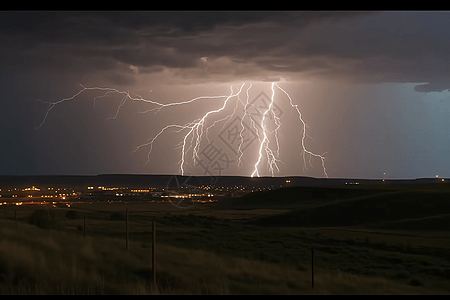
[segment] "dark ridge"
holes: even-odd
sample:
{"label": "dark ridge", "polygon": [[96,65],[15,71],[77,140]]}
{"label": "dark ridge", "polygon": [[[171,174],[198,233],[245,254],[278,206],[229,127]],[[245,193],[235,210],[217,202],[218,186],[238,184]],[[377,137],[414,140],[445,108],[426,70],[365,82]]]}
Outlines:
{"label": "dark ridge", "polygon": [[242,208],[279,208],[283,207],[290,208],[295,207],[296,204],[308,204],[312,205],[316,203],[322,203],[325,201],[331,201],[378,194],[387,192],[386,190],[380,189],[371,189],[367,187],[363,189],[351,188],[347,188],[347,186],[337,187],[311,187],[297,186],[295,187],[289,187],[250,193],[238,198],[230,198],[219,201],[216,207],[221,208],[237,209]]}
{"label": "dark ridge", "polygon": [[[165,187],[173,176],[177,176],[180,182],[189,178],[189,176],[169,175],[150,175],[128,174],[102,174],[100,175],[87,176],[81,175],[35,175],[17,176],[0,175],[0,188],[28,186],[34,185],[37,186],[42,185],[47,186],[51,185],[58,186],[83,187],[90,185],[95,186],[106,186],[111,185],[133,187]],[[383,183],[381,179],[347,179],[315,178],[298,176],[278,177],[263,177],[255,178],[240,176],[222,176],[218,177],[204,176],[191,176],[200,184],[222,186],[226,187],[235,186],[253,187],[260,188],[264,187],[269,188],[275,188],[291,186],[336,186],[348,184],[373,185],[378,185],[382,183],[386,185],[399,184],[428,184],[441,182],[441,178],[430,178],[387,180]],[[289,184],[285,180],[290,180]]]}
{"label": "dark ridge", "polygon": [[[427,218],[433,216],[445,214],[450,214],[449,192],[427,191],[412,191],[405,190],[401,191],[393,191],[364,196],[359,197],[333,201],[313,207],[309,207],[277,215],[257,218],[248,222],[256,225],[269,226],[324,226],[328,227],[339,226],[355,226],[365,224],[373,224],[381,222],[392,222],[406,219]],[[404,223],[396,223],[398,229],[409,224]],[[432,220],[442,224],[441,218],[438,220]]]}

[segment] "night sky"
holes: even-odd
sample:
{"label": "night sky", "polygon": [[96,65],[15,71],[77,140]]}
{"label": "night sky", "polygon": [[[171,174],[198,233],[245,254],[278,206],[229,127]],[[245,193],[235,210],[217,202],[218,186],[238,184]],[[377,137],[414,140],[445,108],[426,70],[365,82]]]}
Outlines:
{"label": "night sky", "polygon": [[[330,178],[401,178],[450,177],[450,12],[417,11],[387,12],[269,12],[234,11],[170,12],[159,11],[119,12],[15,12],[1,11],[0,16],[0,175],[72,175],[123,174],[179,174],[183,131],[167,130],[157,138],[148,157],[149,147],[135,148],[150,140],[168,124],[187,124],[222,106],[225,98],[201,99],[189,104],[165,107],[158,112],[141,113],[156,106],[149,103],[127,100],[116,115],[124,95],[111,93],[95,100],[105,92],[87,89],[74,99],[54,106],[41,126],[49,105],[42,102],[55,102],[72,96],[85,87],[113,88],[165,104],[190,100],[199,96],[229,96],[232,88],[234,93],[245,83],[239,98],[245,103],[247,87],[249,101],[264,107],[261,92],[271,98],[273,81],[286,91],[298,107],[307,126],[306,149],[325,156],[326,172]],[[188,155],[185,173],[199,175],[209,172],[219,175],[251,175],[258,156],[258,140],[248,131],[251,143],[244,149],[241,164],[237,165],[235,128],[242,107],[235,96],[223,112],[209,117],[204,129],[220,120],[209,132],[209,140],[203,139],[198,149],[203,165],[196,165],[192,160],[192,148]],[[306,168],[302,157],[301,139],[303,126],[285,94],[275,88],[274,103],[280,116],[278,169],[274,176],[302,176],[325,177],[319,158],[306,156]],[[259,167],[260,176],[272,176],[266,164]],[[214,162],[208,149],[218,150]],[[228,119],[223,119],[236,108],[236,114]]]}

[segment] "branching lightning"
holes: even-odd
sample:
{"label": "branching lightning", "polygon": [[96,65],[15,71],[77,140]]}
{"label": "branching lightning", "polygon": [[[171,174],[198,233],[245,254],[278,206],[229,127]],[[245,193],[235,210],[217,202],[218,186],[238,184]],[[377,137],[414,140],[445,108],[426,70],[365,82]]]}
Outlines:
{"label": "branching lightning", "polygon": [[281,91],[285,93],[288,98],[289,98],[291,107],[295,108],[299,116],[299,118],[303,125],[303,129],[302,133],[301,144],[303,152],[303,157],[305,166],[306,168],[306,157],[305,159],[306,154],[310,154],[310,158],[312,156],[320,158],[325,176],[328,178],[328,176],[324,163],[326,158],[322,155],[316,154],[306,149],[304,139],[305,141],[306,133],[306,129],[307,125],[306,124],[302,118],[302,115],[298,107],[298,105],[294,104],[293,105],[292,99],[286,91],[280,87],[275,83],[274,83]]}
{"label": "branching lightning", "polygon": [[[275,120],[277,119],[272,109],[274,101],[274,95],[273,82],[271,87],[272,91],[271,101],[267,110],[263,113],[262,118],[261,124],[263,137],[262,142],[260,139],[260,143],[258,159],[255,165],[255,169],[251,175],[251,178],[255,176],[260,177],[258,167],[262,159],[262,151],[264,150],[266,153],[268,162],[268,166],[273,176],[274,172],[273,168],[274,166],[279,170],[276,162],[278,161],[272,151],[269,147],[269,138],[267,137],[268,131],[266,127],[266,117],[269,112],[273,113],[274,119]],[[278,126],[275,130],[276,131],[278,130]],[[276,137],[277,141],[279,139]]]}
{"label": "branching lightning", "polygon": [[[295,109],[302,124],[301,149],[303,161],[306,169],[306,158],[309,154],[309,162],[311,166],[311,157],[320,158],[324,174],[328,177],[325,166],[325,157],[307,150],[305,143],[306,132],[307,126],[297,105],[293,103],[292,99],[289,94],[276,83],[272,81],[271,88],[272,93],[269,106],[262,114],[261,124],[259,129],[255,122],[250,116],[248,110],[251,106],[260,113],[262,112],[253,104],[249,102],[249,92],[252,87],[251,83],[246,90],[246,98],[245,102],[239,97],[246,83],[243,83],[236,93],[233,89],[231,85],[229,95],[211,96],[200,96],[189,100],[164,104],[157,101],[146,99],[139,95],[131,96],[130,92],[120,91],[114,88],[94,87],[85,87],[81,85],[82,89],[71,97],[62,99],[55,102],[45,102],[39,99],[42,103],[49,105],[41,123],[37,128],[42,127],[46,121],[50,111],[56,106],[64,102],[73,100],[85,91],[101,91],[105,93],[94,98],[94,106],[97,99],[104,98],[111,94],[118,94],[123,96],[114,117],[108,119],[116,119],[127,100],[143,102],[155,106],[141,113],[155,112],[156,114],[164,108],[186,105],[202,99],[224,99],[221,106],[217,109],[206,112],[203,116],[185,124],[170,124],[164,127],[152,138],[147,142],[136,147],[133,152],[145,147],[149,148],[146,164],[150,162],[153,145],[156,141],[164,132],[175,128],[177,133],[183,132],[184,135],[180,143],[181,153],[181,157],[179,162],[181,175],[185,174],[185,165],[188,163],[186,155],[192,148],[192,160],[194,164],[199,161],[199,151],[201,143],[204,137],[210,142],[208,136],[208,130],[220,122],[227,121],[222,125],[224,126],[229,122],[236,113],[238,106],[241,105],[243,110],[243,115],[240,121],[241,129],[239,133],[240,142],[237,151],[237,164],[240,165],[243,155],[242,147],[244,139],[243,135],[244,129],[244,121],[246,118],[250,119],[251,124],[257,135],[259,143],[258,151],[255,157],[257,158],[251,177],[260,177],[260,169],[264,159],[267,161],[267,168],[274,177],[275,170],[279,171],[278,163],[282,161],[278,158],[280,154],[280,146],[278,136],[278,132],[281,127],[281,120],[275,113],[273,108],[275,100],[275,87],[284,93],[289,100],[290,106]],[[233,98],[237,99],[231,113],[220,119],[216,119],[211,125],[205,127],[210,118],[226,110]],[[272,131],[268,129],[268,116],[272,116],[275,127]],[[276,145],[276,150],[272,149],[274,142]]]}
{"label": "branching lightning", "polygon": [[245,117],[249,117],[248,110],[247,111],[249,104],[249,91],[252,86],[252,84],[250,84],[250,85],[246,91],[246,102],[244,106],[244,114],[242,118],[241,119],[241,130],[239,134],[240,136],[240,142],[238,148],[238,168],[241,163],[241,160],[243,155],[242,146],[244,139],[242,135],[245,128],[244,127],[244,121]]}

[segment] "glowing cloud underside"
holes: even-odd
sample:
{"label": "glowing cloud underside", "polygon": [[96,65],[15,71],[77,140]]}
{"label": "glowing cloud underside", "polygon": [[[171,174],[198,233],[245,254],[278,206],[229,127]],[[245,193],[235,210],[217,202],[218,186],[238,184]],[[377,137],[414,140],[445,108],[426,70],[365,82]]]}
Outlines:
{"label": "glowing cloud underside", "polygon": [[[138,95],[133,96],[127,91],[120,91],[114,88],[92,87],[83,87],[80,91],[69,98],[65,98],[55,102],[46,102],[39,99],[37,100],[49,105],[42,121],[38,128],[42,127],[46,121],[49,113],[54,107],[64,102],[73,100],[85,91],[101,91],[106,92],[102,95],[94,98],[94,106],[97,99],[105,97],[113,93],[123,95],[122,99],[114,117],[109,119],[116,119],[121,109],[125,104],[127,100],[144,102],[155,107],[140,113],[157,112],[164,108],[188,105],[196,101],[203,99],[224,99],[221,107],[217,109],[209,111],[200,118],[183,125],[181,124],[171,124],[164,127],[152,138],[148,142],[138,146],[133,152],[144,147],[149,147],[146,164],[149,162],[154,143],[166,130],[176,128],[178,133],[184,131],[184,135],[180,145],[181,149],[180,170],[181,175],[184,175],[187,159],[186,155],[192,148],[192,159],[194,163],[199,161],[199,147],[204,137],[209,141],[208,134],[208,130],[220,122],[224,121],[228,121],[235,115],[237,107],[241,104],[244,112],[241,121],[240,141],[238,149],[238,167],[241,162],[243,154],[242,148],[244,127],[243,123],[245,118],[249,118],[258,138],[259,142],[257,157],[251,177],[260,177],[259,170],[265,156],[267,162],[267,166],[273,177],[275,170],[280,171],[277,162],[282,162],[276,157],[279,157],[279,150],[278,132],[281,127],[281,122],[280,118],[276,116],[274,109],[275,95],[275,87],[286,95],[289,100],[290,106],[297,111],[299,119],[303,126],[301,136],[301,152],[303,159],[305,168],[307,169],[306,157],[309,156],[309,163],[311,166],[311,158],[314,157],[320,159],[324,174],[328,178],[325,166],[325,157],[307,150],[305,146],[306,128],[307,126],[297,105],[293,103],[292,99],[288,93],[274,82],[271,82],[271,89],[272,92],[269,107],[262,112],[261,127],[259,131],[248,111],[249,107],[252,107],[260,112],[253,104],[249,103],[249,91],[253,85],[250,84],[246,91],[246,99],[245,103],[241,100],[240,95],[245,85],[243,82],[238,91],[234,92],[231,86],[229,95],[209,96],[200,96],[189,100],[165,104],[144,98]],[[226,110],[229,103],[235,96],[237,99],[234,108],[226,117],[214,120],[212,124],[205,128],[206,123],[216,115]],[[272,131],[268,129],[268,116],[272,116],[275,127]],[[275,142],[276,150],[270,148]],[[270,139],[273,134],[274,136],[273,140]]]}

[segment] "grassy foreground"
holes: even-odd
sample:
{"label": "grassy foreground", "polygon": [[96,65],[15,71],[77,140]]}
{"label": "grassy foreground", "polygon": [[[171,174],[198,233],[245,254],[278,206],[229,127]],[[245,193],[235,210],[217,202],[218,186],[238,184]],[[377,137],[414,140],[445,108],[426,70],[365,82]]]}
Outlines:
{"label": "grassy foreground", "polygon": [[[286,188],[245,196],[220,203],[199,205],[189,210],[180,210],[169,204],[135,203],[95,204],[74,204],[70,207],[41,209],[29,206],[5,207],[4,219],[0,221],[0,294],[279,294],[450,294],[450,185],[442,185],[330,188]],[[155,219],[157,224],[156,241],[156,286],[151,285],[151,224]],[[129,250],[125,250],[125,209],[129,209]],[[314,244],[315,288],[311,288],[311,248]],[[86,239],[82,236],[86,219]]]}
{"label": "grassy foreground", "polygon": [[112,238],[84,237],[70,232],[46,230],[22,223],[18,232],[3,221],[0,230],[0,294],[444,294],[448,291],[404,284],[388,279],[351,274],[317,267],[315,278],[315,289],[311,288],[311,277],[308,263],[292,265],[265,262],[260,260],[243,258],[202,250],[177,247],[161,243],[157,243],[157,287],[151,286],[151,250],[148,244],[135,241],[130,241],[130,248],[127,253],[122,238]]}

